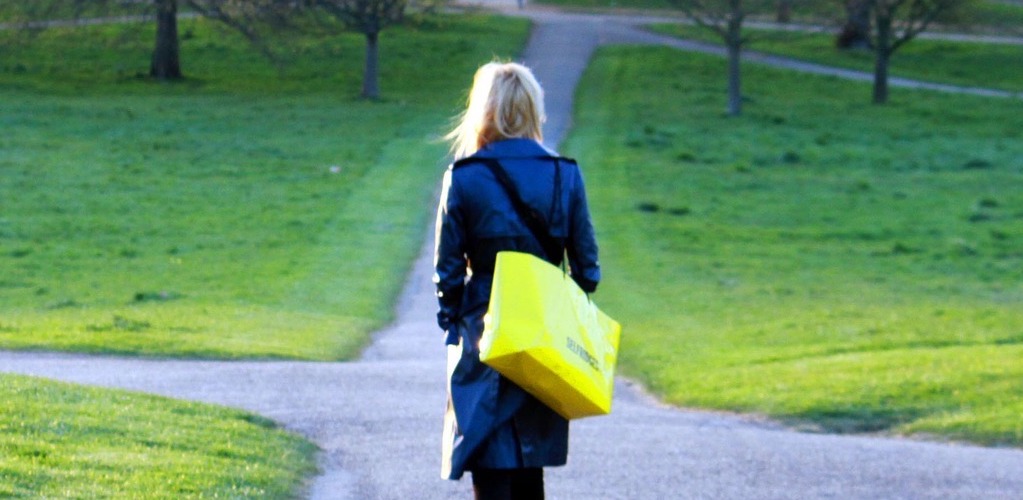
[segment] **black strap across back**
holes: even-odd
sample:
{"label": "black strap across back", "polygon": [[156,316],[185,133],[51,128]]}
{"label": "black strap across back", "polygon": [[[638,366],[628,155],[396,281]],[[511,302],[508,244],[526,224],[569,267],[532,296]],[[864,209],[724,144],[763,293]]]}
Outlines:
{"label": "black strap across back", "polygon": [[[485,165],[504,188],[515,210],[543,249],[548,261],[556,265],[561,265],[564,258],[564,246],[562,242],[550,235],[548,222],[540,211],[528,205],[521,197],[517,189],[498,159],[494,158],[474,157],[467,157],[455,162],[452,168],[458,168],[465,165],[477,163]],[[541,159],[553,161],[555,165],[554,188],[554,201],[552,205],[552,215],[559,207],[561,181],[560,166],[560,161],[575,161],[568,158],[552,156],[539,156],[531,159]]]}

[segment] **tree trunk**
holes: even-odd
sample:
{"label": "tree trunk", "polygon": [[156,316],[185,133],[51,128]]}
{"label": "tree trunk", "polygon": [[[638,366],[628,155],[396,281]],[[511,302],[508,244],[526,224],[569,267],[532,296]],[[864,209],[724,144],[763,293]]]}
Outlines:
{"label": "tree trunk", "polygon": [[741,116],[742,106],[741,81],[741,45],[730,43],[727,49],[728,55],[728,116]]}
{"label": "tree trunk", "polygon": [[876,15],[877,33],[877,37],[875,51],[875,63],[873,93],[873,104],[885,104],[888,99],[888,73],[890,58],[892,54],[891,43],[891,18],[886,16]]}
{"label": "tree trunk", "polygon": [[846,0],[845,4],[846,16],[846,21],[836,40],[836,47],[843,49],[868,49],[872,47],[870,38],[871,34],[871,24],[870,19],[873,2],[869,0]]}
{"label": "tree trunk", "polygon": [[151,61],[150,76],[162,80],[173,80],[182,78],[179,55],[179,39],[177,29],[177,0],[156,0],[156,14],[157,20],[156,41]]}
{"label": "tree trunk", "polygon": [[731,0],[731,12],[728,22],[726,37],[726,42],[728,58],[728,116],[736,117],[741,115],[742,107],[741,80],[741,71],[742,25],[744,14],[741,7],[741,0]]}
{"label": "tree trunk", "polygon": [[366,37],[366,45],[365,62],[362,97],[370,99],[375,99],[379,98],[378,76],[378,40],[379,32],[375,31],[369,31],[365,33]]}
{"label": "tree trunk", "polygon": [[791,21],[792,11],[792,0],[777,0],[776,22],[781,23],[788,23]]}

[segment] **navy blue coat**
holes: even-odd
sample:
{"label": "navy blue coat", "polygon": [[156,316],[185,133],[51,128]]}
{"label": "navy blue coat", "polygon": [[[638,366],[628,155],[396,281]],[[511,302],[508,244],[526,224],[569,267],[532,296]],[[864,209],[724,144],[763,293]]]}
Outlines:
{"label": "navy blue coat", "polygon": [[[446,172],[437,218],[437,239],[434,280],[440,305],[437,321],[446,332],[449,349],[449,398],[445,424],[442,476],[458,480],[465,470],[480,468],[512,468],[554,466],[566,463],[568,443],[568,421],[479,361],[478,345],[488,304],[496,253],[507,249],[543,256],[543,249],[515,211],[503,187],[484,164],[464,160]],[[543,213],[552,236],[564,242],[570,273],[585,291],[593,291],[600,279],[597,247],[581,173],[574,160],[550,160],[555,154],[531,139],[510,139],[489,144],[471,157],[497,158],[527,204]],[[555,194],[555,168],[558,172],[560,189]]]}

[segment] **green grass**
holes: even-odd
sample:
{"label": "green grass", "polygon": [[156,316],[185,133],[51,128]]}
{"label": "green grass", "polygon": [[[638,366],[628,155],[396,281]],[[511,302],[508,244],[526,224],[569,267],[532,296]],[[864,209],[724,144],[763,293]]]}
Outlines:
{"label": "green grass", "polygon": [[725,117],[724,59],[665,49],[615,47],[602,49],[584,77],[577,101],[576,129],[565,152],[579,158],[586,173],[606,274],[597,301],[624,325],[621,369],[675,404],[766,414],[794,425],[839,432],[875,431],[935,435],[990,444],[1023,445],[1023,362],[1023,191],[1023,102],[896,89],[890,106],[868,105],[869,84],[788,73],[752,65],[745,66],[746,115],[735,120]]}
{"label": "green grass", "polygon": [[[1023,71],[1018,71],[1023,57],[1023,45],[1016,45],[935,40],[918,38],[898,50],[891,61],[890,75],[895,76],[956,85],[1016,91],[1023,91]],[[831,34],[754,29],[746,27],[746,33],[753,38],[747,49],[790,57],[821,64],[869,72],[873,73],[874,55],[869,51],[845,51],[835,48],[835,35]],[[1023,21],[1023,7],[995,2],[982,2],[975,5],[969,16],[944,29],[954,31],[993,32],[1016,36],[1023,34],[1019,28]],[[544,0],[540,3],[566,8],[623,8],[647,10],[668,10],[669,4],[663,0]],[[720,37],[712,31],[688,24],[662,24],[653,26],[654,31],[684,38],[721,43]],[[803,12],[809,18],[803,22],[834,26],[841,12],[830,8],[823,11]],[[771,16],[761,16],[766,21],[773,21]],[[682,20],[682,13],[675,11]]]}
{"label": "green grass", "polygon": [[315,471],[315,445],[279,429],[269,420],[241,411],[122,391],[96,389],[13,375],[0,375],[0,488],[0,497],[9,498],[296,498],[306,477]]}
{"label": "green grass", "polygon": [[662,10],[671,8],[671,4],[666,0],[541,0],[534,2],[543,5],[547,5],[565,8],[598,9],[645,9]]}
{"label": "green grass", "polygon": [[976,3],[964,22],[971,25],[1019,36],[1023,35],[1023,5],[996,0],[989,1]]}
{"label": "green grass", "polygon": [[[138,24],[47,31],[28,41],[0,31],[0,43],[14,49],[0,53],[0,282],[0,349],[49,349],[162,356],[346,359],[357,353],[369,333],[390,319],[392,305],[424,236],[445,156],[444,145],[436,140],[460,105],[474,68],[497,54],[514,54],[526,36],[526,23],[486,17],[437,17],[385,32],[381,37],[382,101],[358,100],[363,40],[354,34],[325,37],[298,36],[277,47],[293,61],[284,68],[274,67],[231,33],[202,21],[183,21],[182,62],[188,81],[162,85],[145,80],[152,29]],[[315,468],[313,444],[281,431],[265,419],[239,411],[124,392],[96,389],[0,374],[0,497],[294,498]]]}
{"label": "green grass", "polygon": [[147,11],[142,5],[123,4],[113,9],[100,4],[104,2],[60,2],[44,1],[42,2],[5,2],[0,5],[0,23],[12,23],[17,24],[22,22],[43,20],[85,18],[113,15],[125,15]]}
{"label": "green grass", "polygon": [[0,31],[20,48],[0,55],[0,269],[0,348],[65,350],[164,356],[347,359],[357,353],[371,332],[391,320],[393,303],[427,231],[433,196],[445,163],[445,145],[438,139],[461,104],[475,67],[496,55],[512,55],[520,48],[528,29],[526,22],[483,17],[432,17],[381,35],[382,101],[360,101],[363,37],[357,34],[290,37],[278,47],[292,62],[282,69],[274,67],[237,36],[201,20],[182,21],[182,64],[188,81],[163,85],[138,76],[147,72],[152,27],[138,24],[47,30],[29,42]]}
{"label": "green grass", "polygon": [[[1023,71],[1018,71],[1023,57],[1023,45],[1008,45],[988,43],[915,39],[897,51],[891,61],[891,75],[896,76],[955,85],[1018,91],[1023,91]],[[835,48],[834,35],[750,29],[749,33],[753,40],[747,49],[785,56],[825,65],[852,69],[873,73],[874,53],[869,51],[846,51]],[[654,31],[684,38],[721,43],[720,37],[710,31],[693,26],[677,25],[655,25]]]}
{"label": "green grass", "polygon": [[[955,12],[951,19],[940,19],[935,25],[935,29],[949,31],[972,31],[1017,36],[1023,34],[1023,6],[1009,3],[999,0],[987,0],[969,3],[968,10]],[[652,10],[682,15],[681,11],[669,0],[537,0],[538,4],[570,9],[593,10]],[[832,26],[841,24],[844,14],[840,3],[822,2],[796,2],[793,6],[792,17],[798,22]],[[774,21],[776,17],[775,5],[768,3],[744,4],[746,8],[753,7],[753,11],[747,13],[747,19],[766,21]]]}

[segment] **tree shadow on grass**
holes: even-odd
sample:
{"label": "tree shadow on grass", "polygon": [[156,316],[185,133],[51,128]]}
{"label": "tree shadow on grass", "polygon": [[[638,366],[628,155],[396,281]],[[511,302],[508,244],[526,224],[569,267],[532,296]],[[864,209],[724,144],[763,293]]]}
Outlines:
{"label": "tree shadow on grass", "polygon": [[928,410],[917,408],[884,408],[862,407],[848,407],[838,409],[832,408],[810,409],[800,413],[783,416],[781,420],[787,425],[802,431],[841,434],[887,433],[900,426],[932,414],[934,410]]}

